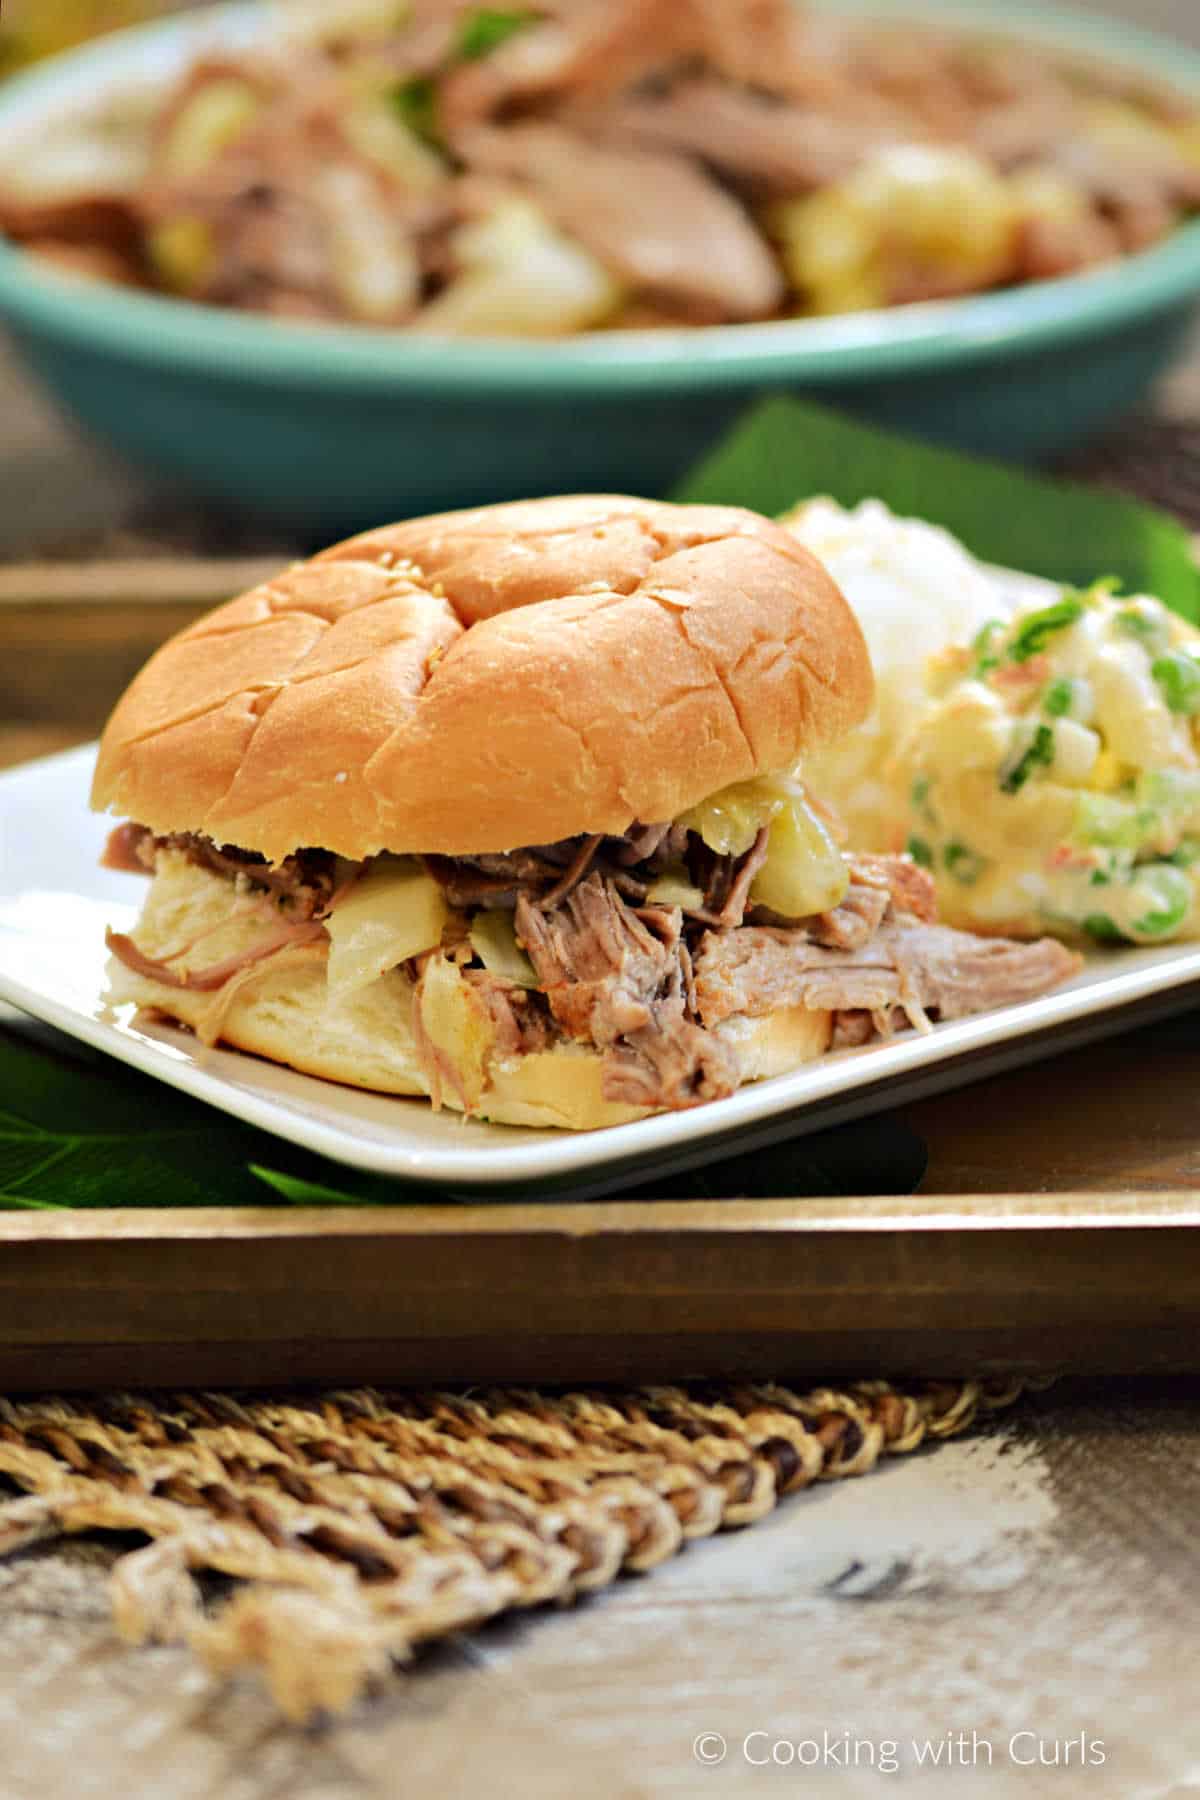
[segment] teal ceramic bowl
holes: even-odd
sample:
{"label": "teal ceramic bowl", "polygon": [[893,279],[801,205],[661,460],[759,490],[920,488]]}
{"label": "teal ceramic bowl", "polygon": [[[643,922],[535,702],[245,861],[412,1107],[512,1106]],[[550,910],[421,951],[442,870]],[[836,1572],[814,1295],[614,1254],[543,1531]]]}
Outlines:
{"label": "teal ceramic bowl", "polygon": [[[1200,219],[1152,250],[1097,273],[956,301],[826,319],[674,331],[599,333],[551,344],[469,340],[440,342],[359,328],[300,326],[62,278],[0,244],[0,315],[30,366],[84,426],[148,469],[236,508],[284,521],[315,541],[387,517],[511,496],[593,488],[663,493],[749,402],[767,392],[798,391],[939,441],[1012,458],[1040,458],[1079,443],[1132,405],[1181,345],[1200,292]],[[256,8],[235,5],[121,33],[44,65],[0,90],[0,161],[38,121],[63,117],[100,87],[169,80],[202,43],[252,43],[261,26]],[[1200,53],[1109,23],[996,0],[861,0],[860,14],[938,20],[1092,54],[1165,77],[1200,96]]]}

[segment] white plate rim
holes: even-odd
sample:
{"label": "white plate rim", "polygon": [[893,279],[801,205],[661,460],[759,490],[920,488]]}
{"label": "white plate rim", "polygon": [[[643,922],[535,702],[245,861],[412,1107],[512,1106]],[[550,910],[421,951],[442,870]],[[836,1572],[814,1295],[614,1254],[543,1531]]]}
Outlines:
{"label": "white plate rim", "polygon": [[[405,1128],[404,1111],[425,1103],[397,1098],[395,1143],[382,1143],[356,1133],[350,1124],[332,1127],[273,1096],[232,1080],[226,1069],[245,1075],[249,1064],[279,1076],[277,1067],[231,1051],[204,1052],[186,1032],[156,1027],[154,1035],[128,1022],[110,1023],[61,1000],[0,966],[0,998],[98,1050],[251,1124],[333,1160],[377,1175],[460,1191],[594,1179],[606,1170],[634,1171],[645,1163],[681,1165],[699,1160],[706,1145],[786,1125],[795,1136],[828,1122],[831,1109],[844,1118],[859,1096],[864,1113],[889,1106],[888,1086],[929,1075],[933,1085],[954,1085],[956,1064],[971,1053],[994,1052],[1009,1064],[1048,1053],[1044,1035],[1085,1021],[1099,1030],[1120,1030],[1125,1007],[1200,983],[1200,944],[1102,953],[1074,982],[1032,1000],[935,1027],[928,1037],[906,1032],[890,1042],[836,1054],[784,1076],[748,1085],[723,1101],[592,1132],[525,1132],[474,1121],[457,1125],[462,1144],[430,1147]],[[95,746],[85,746],[0,773],[0,847],[8,805],[46,783],[78,785],[82,807]],[[289,1082],[310,1085],[315,1098],[358,1093],[288,1071]],[[105,823],[88,815],[93,838],[105,831]],[[87,894],[85,863],[79,893]],[[58,834],[72,822],[56,819]],[[0,895],[7,888],[0,862]]]}

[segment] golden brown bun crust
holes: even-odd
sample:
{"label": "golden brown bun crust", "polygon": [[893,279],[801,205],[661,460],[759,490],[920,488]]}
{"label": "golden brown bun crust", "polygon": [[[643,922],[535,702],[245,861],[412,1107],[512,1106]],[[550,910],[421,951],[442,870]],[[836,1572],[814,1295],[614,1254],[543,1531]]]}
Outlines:
{"label": "golden brown bun crust", "polygon": [[634,820],[666,821],[725,785],[789,766],[808,749],[839,736],[866,715],[873,693],[868,653],[853,613],[821,566],[785,529],[740,508],[684,507],[617,496],[570,496],[444,514],[364,533],[217,610],[169,641],[147,664],[117,706],[103,736],[92,802],[162,832],[196,831],[278,860],[300,846],[319,846],[356,859],[383,850],[471,855],[591,832],[623,833]]}

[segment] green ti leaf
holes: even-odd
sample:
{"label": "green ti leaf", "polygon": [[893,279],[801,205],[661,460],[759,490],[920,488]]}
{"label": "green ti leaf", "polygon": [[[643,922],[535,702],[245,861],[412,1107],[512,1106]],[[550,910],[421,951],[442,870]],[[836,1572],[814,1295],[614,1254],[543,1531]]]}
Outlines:
{"label": "green ti leaf", "polygon": [[338,1187],[291,1174],[260,1164],[250,1164],[250,1173],[292,1205],[362,1205],[365,1197],[360,1193],[354,1193],[343,1187]]}
{"label": "green ti leaf", "polygon": [[936,447],[842,415],[816,403],[780,396],[758,402],[679,484],[670,497],[678,501],[738,504],[770,515],[784,512],[803,499],[826,494],[848,507],[875,496],[899,515],[925,519],[950,531],[979,559],[1087,589],[1099,570],[1112,571],[1126,591],[1154,595],[1192,622],[1200,621],[1200,578],[1186,528],[1166,513],[1113,493],[1059,481],[958,451]]}
{"label": "green ti leaf", "polygon": [[[303,1152],[45,1028],[24,1022],[0,1028],[0,1209],[55,1210],[59,1208],[285,1204],[319,1206],[402,1204],[464,1198],[359,1172]],[[925,1171],[925,1145],[895,1119],[883,1118],[800,1137],[754,1152],[739,1151],[691,1173],[650,1179],[634,1192],[637,1197],[899,1193],[910,1192]],[[567,1184],[554,1197],[571,1198]]]}
{"label": "green ti leaf", "polygon": [[269,1152],[298,1175],[319,1173],[328,1167],[322,1160],[291,1148],[148,1077],[125,1068],[42,1027],[24,1023],[0,1027],[0,1208],[21,1209],[263,1204],[266,1197],[250,1171],[251,1159]]}

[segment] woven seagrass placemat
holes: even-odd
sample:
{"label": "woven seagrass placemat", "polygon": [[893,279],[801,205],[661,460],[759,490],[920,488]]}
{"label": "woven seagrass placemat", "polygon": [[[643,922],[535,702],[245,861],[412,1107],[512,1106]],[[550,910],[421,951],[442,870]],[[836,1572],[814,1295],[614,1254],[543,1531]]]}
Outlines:
{"label": "woven seagrass placemat", "polygon": [[[574,1600],[666,1561],[693,1540],[757,1522],[811,1484],[870,1473],[883,1461],[967,1431],[980,1415],[1014,1405],[1026,1384],[1016,1382],[867,1383],[799,1392],[775,1383],[533,1393],[400,1394],[358,1390],[311,1397],[186,1394],[0,1402],[0,1557],[77,1533],[107,1532],[136,1540],[115,1565],[110,1582],[115,1625],[130,1642],[184,1642],[215,1673],[257,1672],[286,1716],[300,1721],[349,1708],[430,1640],[470,1630],[508,1611]],[[186,503],[142,502],[121,526],[37,546],[61,564],[239,554],[282,559],[305,548]],[[1200,531],[1200,430],[1189,424],[1142,417],[1061,470],[1157,502]]]}
{"label": "woven seagrass placemat", "polygon": [[428,1640],[470,1629],[508,1610],[570,1601],[604,1587],[624,1573],[642,1573],[719,1529],[751,1525],[809,1484],[867,1474],[886,1456],[904,1454],[967,1430],[979,1415],[1015,1404],[1022,1382],[876,1383],[798,1392],[778,1384],[712,1384],[550,1394],[515,1390],[420,1394],[358,1390],[311,1397],[184,1394],[0,1402],[0,1495],[0,1556],[81,1531],[131,1533],[148,1540],[115,1563],[110,1588],[116,1626],[129,1642],[185,1642],[217,1674],[257,1670],[284,1714],[298,1722],[345,1710]]}

